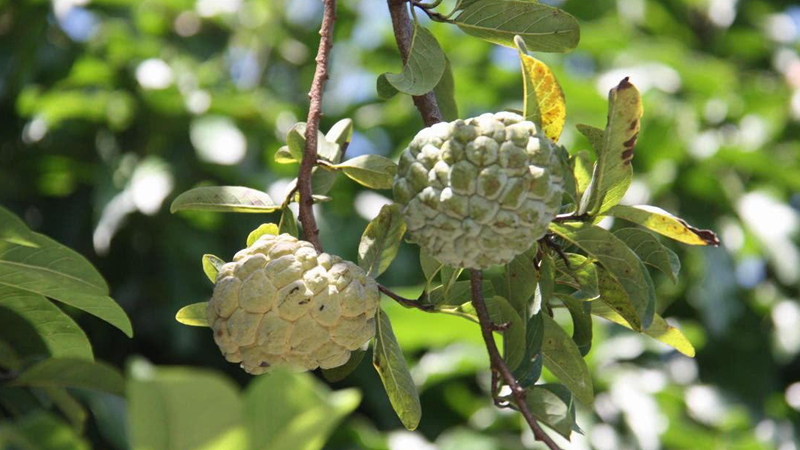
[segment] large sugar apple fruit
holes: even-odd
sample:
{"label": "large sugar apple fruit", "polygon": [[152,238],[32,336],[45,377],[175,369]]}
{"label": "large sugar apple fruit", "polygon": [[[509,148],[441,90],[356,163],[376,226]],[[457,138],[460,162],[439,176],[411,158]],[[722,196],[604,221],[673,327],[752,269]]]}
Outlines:
{"label": "large sugar apple fruit", "polygon": [[448,123],[438,123],[419,132],[402,153],[393,185],[394,200],[401,205],[408,229],[408,237],[441,262],[449,266],[478,269],[510,262],[515,256],[524,252],[546,233],[548,225],[560,209],[563,189],[563,169],[556,145],[538,132],[533,123],[514,113],[502,112]]}
{"label": "large sugar apple fruit", "polygon": [[318,254],[311,243],[299,240],[288,234],[274,235],[266,234],[234,256],[233,261],[222,266],[217,277],[213,296],[207,307],[208,322],[213,329],[215,341],[228,361],[241,363],[243,369],[252,374],[261,374],[277,366],[298,370],[326,369],[341,366],[349,360],[351,352],[365,345],[375,334],[375,315],[380,296],[376,282],[355,264],[325,253]]}

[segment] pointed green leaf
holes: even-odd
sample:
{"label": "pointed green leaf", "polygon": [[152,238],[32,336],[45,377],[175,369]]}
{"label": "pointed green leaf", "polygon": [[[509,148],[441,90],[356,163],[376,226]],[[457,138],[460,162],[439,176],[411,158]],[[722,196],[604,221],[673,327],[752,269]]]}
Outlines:
{"label": "pointed green leaf", "polygon": [[424,276],[426,280],[426,291],[430,291],[432,281],[439,272],[443,266],[442,263],[434,258],[422,248],[420,248],[420,265]]}
{"label": "pointed green leaf", "polygon": [[[307,124],[304,122],[298,122],[288,133],[286,150],[294,161],[298,162],[302,161],[305,149],[306,143]],[[319,158],[327,161],[333,163],[337,162],[341,157],[341,151],[340,147],[337,143],[329,141],[323,133],[318,130],[317,135],[317,154]]]}
{"label": "pointed green leaf", "polygon": [[394,176],[397,171],[397,164],[388,158],[378,155],[371,154],[355,157],[333,166],[334,168],[342,170],[348,177],[361,184],[367,187],[375,189],[391,189]]}
{"label": "pointed green leaf", "polygon": [[[593,126],[582,124],[577,124],[576,127],[589,141],[591,146],[594,151],[596,156],[599,158],[603,151],[604,139],[604,130]],[[588,153],[587,155],[587,161],[588,159]]]}
{"label": "pointed green leaf", "polygon": [[344,365],[331,369],[323,369],[322,372],[323,377],[329,382],[338,382],[344,379],[355,370],[359,366],[367,352],[364,350],[359,349],[352,352],[349,360]]}
{"label": "pointed green leaf", "polygon": [[102,277],[86,259],[70,249],[43,235],[34,234],[32,238],[38,247],[23,246],[0,240],[0,286],[8,287],[46,296],[70,305],[87,312],[115,326],[130,337],[132,333],[130,321],[125,313],[114,300],[107,296],[108,288]]}
{"label": "pointed green leaf", "polygon": [[396,256],[406,230],[406,225],[401,215],[400,208],[396,203],[383,206],[377,217],[370,222],[363,233],[358,252],[358,264],[366,270],[371,277],[375,278],[387,269]]}
{"label": "pointed green leaf", "polygon": [[65,422],[55,415],[43,410],[38,410],[25,415],[15,421],[5,421],[0,429],[0,448],[18,450],[88,450],[92,448],[87,440]]}
{"label": "pointed green leaf", "polygon": [[468,34],[490,42],[514,48],[514,37],[519,34],[529,51],[552,52],[566,52],[576,47],[580,39],[580,28],[576,19],[562,10],[532,1],[512,0],[482,0],[470,2],[454,19],[455,24]]}
{"label": "pointed green leaf", "polygon": [[705,246],[703,245],[719,246],[719,240],[713,231],[699,229],[690,225],[685,221],[659,208],[647,205],[627,206],[617,205],[604,213],[642,226],[667,237],[686,244]]}
{"label": "pointed green leaf", "polygon": [[[331,127],[325,136],[326,140],[337,145],[342,146],[349,144],[352,138],[354,126],[352,119],[346,118],[339,121]],[[332,160],[331,163],[337,163],[340,161]]]}
{"label": "pointed green leaf", "polygon": [[410,430],[416,429],[419,423],[422,411],[417,390],[408,368],[401,349],[395,337],[388,316],[379,308],[376,322],[377,328],[373,346],[373,364],[383,383],[385,390],[394,409],[404,426]]}
{"label": "pointed green leaf", "polygon": [[175,319],[182,324],[190,326],[203,327],[209,327],[207,315],[207,308],[208,302],[200,302],[182,307],[176,314]]}
{"label": "pointed green leaf", "polygon": [[88,361],[84,359],[64,358],[49,358],[33,365],[20,373],[18,377],[8,384],[14,386],[80,388],[107,392],[123,396],[125,382],[121,374],[113,367],[105,363]]}
{"label": "pointed green leaf", "polygon": [[543,384],[530,387],[527,391],[526,398],[526,402],[530,411],[537,420],[551,428],[569,441],[572,430],[575,424],[574,415],[574,403],[571,392],[564,386],[557,384]]}
{"label": "pointed green leaf", "polygon": [[77,400],[64,388],[50,387],[46,387],[42,389],[53,403],[70,422],[75,430],[79,433],[82,433],[85,424],[88,417],[88,413],[81,403]]}
{"label": "pointed green leaf", "polygon": [[525,353],[522,359],[520,366],[515,369],[513,373],[519,384],[524,388],[531,386],[537,382],[541,375],[543,364],[542,346],[544,335],[544,331],[543,314],[540,309],[538,313],[533,315],[527,320],[526,327],[526,336]]}
{"label": "pointed green leaf", "polygon": [[[447,290],[445,285],[438,286],[430,291],[426,302],[440,307],[436,309],[444,309],[449,306],[459,306],[471,301],[471,285],[469,280],[463,281],[455,281]],[[492,283],[482,283],[482,291],[485,298],[491,298],[495,296],[495,291]]]}
{"label": "pointed green leaf", "polygon": [[378,76],[376,84],[376,90],[379,98],[383,100],[389,100],[400,92],[387,80],[387,74],[382,74]]}
{"label": "pointed green leaf", "polygon": [[600,146],[597,150],[598,158],[594,168],[592,179],[580,206],[579,213],[594,215],[600,214],[619,203],[629,186],[632,178],[631,162],[643,112],[641,97],[638,90],[626,78],[609,93],[609,106],[607,123]]}
{"label": "pointed green leaf", "polygon": [[295,237],[299,237],[299,232],[298,225],[293,212],[290,208],[283,208],[282,211],[280,220],[279,225],[279,230],[280,234],[286,233],[291,235]]}
{"label": "pointed green leaf", "polygon": [[261,225],[256,229],[249,233],[246,243],[247,247],[249,247],[255,243],[261,236],[266,235],[271,235],[276,236],[280,234],[278,225],[271,223],[266,223]]}
{"label": "pointed green leaf", "polygon": [[509,302],[508,300],[500,296],[495,296],[490,298],[486,298],[486,304],[490,318],[494,324],[509,324],[508,328],[501,332],[503,336],[503,356],[506,363],[512,371],[518,367],[523,360],[526,348],[526,323]]}
{"label": "pointed green leaf", "polygon": [[523,98],[524,110],[523,116],[534,123],[544,132],[545,136],[554,142],[558,141],[563,130],[566,119],[566,105],[564,95],[560,85],[549,67],[544,63],[528,55],[524,40],[519,36],[515,36],[515,44],[517,48],[522,68],[524,92]]}
{"label": "pointed green leaf", "polygon": [[439,82],[434,89],[435,96],[444,121],[453,121],[458,119],[458,109],[455,97],[455,84],[450,61],[445,56],[445,70]]}
{"label": "pointed green leaf", "polygon": [[[695,357],[695,350],[690,341],[684,336],[680,330],[669,325],[660,315],[656,314],[650,327],[642,331],[642,333],[674,348],[686,356]],[[596,315],[630,329],[633,327],[619,314],[614,311],[611,307],[601,302],[592,302],[592,314]]]}
{"label": "pointed green leaf", "polygon": [[544,321],[544,337],[542,348],[544,355],[544,364],[561,382],[565,384],[578,400],[587,405],[591,405],[593,401],[593,390],[591,374],[576,344],[566,332],[548,314],[542,314]]}
{"label": "pointed green leaf", "polygon": [[673,282],[677,282],[677,276],[680,270],[680,261],[675,253],[664,246],[652,233],[636,228],[624,228],[614,232],[615,236],[623,241],[630,248],[635,252],[642,262],[652,266],[666,274]]}
{"label": "pointed green leaf", "polygon": [[434,89],[439,82],[445,70],[446,58],[436,38],[426,29],[415,22],[410,50],[407,61],[400,74],[385,73],[385,80],[399,91],[411,95],[423,95]]}
{"label": "pointed green leaf", "polygon": [[592,165],[589,152],[585,150],[581,150],[570,158],[570,164],[575,181],[576,187],[576,195],[578,201],[581,198],[591,182],[592,170]]}
{"label": "pointed green leaf", "polygon": [[15,289],[0,285],[0,306],[9,309],[19,316],[32,326],[47,348],[50,356],[56,358],[73,358],[94,361],[92,347],[84,331],[64,312],[43,296],[29,292]]}
{"label": "pointed green leaf", "polygon": [[593,331],[592,332],[591,303],[563,294],[557,294],[556,296],[565,306],[569,312],[573,322],[573,333],[572,338],[580,351],[582,356],[586,356],[589,352],[591,348]]}
{"label": "pointed green leaf", "polygon": [[[605,268],[605,272],[618,284],[624,297],[614,299],[624,305],[631,305],[635,311],[635,320],[627,314],[626,319],[633,320],[636,329],[646,328],[651,323],[655,306],[655,296],[648,273],[636,254],[610,232],[602,228],[596,226],[572,223],[552,223],[550,229],[560,236],[587,253],[591,258],[595,259]],[[601,282],[601,296],[605,285]]]}
{"label": "pointed green leaf", "polygon": [[261,191],[245,187],[231,186],[215,186],[211,187],[201,187],[192,189],[181,194],[174,200],[170,208],[171,213],[188,210],[203,211],[250,213],[268,213],[280,209],[267,194]]}
{"label": "pointed green leaf", "polygon": [[225,261],[218,257],[212,254],[204,254],[202,260],[202,265],[204,272],[209,280],[213,283],[215,283],[218,274],[222,267],[225,263]]}
{"label": "pointed green leaf", "polygon": [[557,283],[567,285],[577,290],[570,295],[575,298],[585,300],[591,300],[595,299],[600,295],[598,285],[598,279],[596,267],[594,261],[581,254],[567,253],[566,255],[569,266],[560,258],[556,260]]}
{"label": "pointed green leaf", "polygon": [[16,244],[35,247],[39,246],[34,241],[33,233],[22,220],[8,210],[0,206],[0,239],[6,240]]}
{"label": "pointed green leaf", "polygon": [[274,159],[276,163],[281,164],[286,164],[299,163],[300,161],[295,158],[290,151],[288,144],[279,148],[274,155]]}
{"label": "pointed green leaf", "polygon": [[538,246],[533,246],[535,247],[519,255],[506,265],[502,278],[498,281],[502,288],[498,290],[500,295],[506,298],[516,311],[520,317],[529,317],[529,304],[535,292],[538,281],[538,273],[534,264],[533,259],[536,254]]}

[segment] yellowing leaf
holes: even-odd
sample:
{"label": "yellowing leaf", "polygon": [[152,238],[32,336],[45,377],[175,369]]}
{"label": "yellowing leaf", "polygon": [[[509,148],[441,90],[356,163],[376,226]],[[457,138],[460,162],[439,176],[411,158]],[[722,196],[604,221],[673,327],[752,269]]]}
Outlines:
{"label": "yellowing leaf", "polygon": [[179,322],[188,326],[205,327],[209,327],[206,310],[208,302],[201,302],[185,306],[178,311],[175,318]]}
{"label": "yellowing leaf", "polygon": [[693,227],[683,220],[659,208],[647,205],[628,206],[618,205],[606,211],[605,215],[610,215],[642,226],[677,241],[691,245],[707,245],[716,246],[720,243],[718,238],[714,232]]}
{"label": "yellowing leaf", "polygon": [[564,94],[554,75],[547,65],[527,54],[525,44],[521,37],[516,35],[515,40],[519,53],[522,68],[524,91],[524,117],[536,123],[544,132],[546,136],[554,142],[558,140],[563,130],[566,118],[566,107]]}
{"label": "yellowing leaf", "polygon": [[[646,329],[641,332],[674,348],[686,356],[695,357],[695,350],[691,343],[683,334],[680,330],[669,325],[660,315],[656,314],[651,325]],[[591,302],[592,308],[592,314],[613,322],[630,329],[630,325],[625,319],[606,304],[599,302]]]}
{"label": "yellowing leaf", "polygon": [[256,229],[251,232],[248,236],[246,243],[248,247],[252,245],[262,236],[267,234],[276,236],[281,233],[279,231],[279,226],[273,223],[266,223],[261,225]]}

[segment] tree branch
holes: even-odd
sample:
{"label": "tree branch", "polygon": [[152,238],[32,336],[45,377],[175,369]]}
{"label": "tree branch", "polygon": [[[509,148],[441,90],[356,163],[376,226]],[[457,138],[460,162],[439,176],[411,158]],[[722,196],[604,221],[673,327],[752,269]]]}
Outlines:
{"label": "tree branch", "polygon": [[[379,284],[378,287],[381,292],[403,306],[409,308],[413,308],[421,310],[427,312],[431,312],[433,309],[433,305],[421,304],[422,296],[419,299],[415,300],[405,298],[395,293],[386,287]],[[425,296],[424,292],[422,295]]]}
{"label": "tree branch", "polygon": [[[407,7],[406,6],[407,0],[387,0],[392,22],[396,42],[404,64],[407,62],[409,56],[413,34],[413,30]],[[426,126],[430,126],[443,120],[443,116],[440,110],[434,93],[432,91],[420,96],[414,96],[413,99],[415,105],[419,111]]]}
{"label": "tree branch", "polygon": [[317,161],[317,139],[322,110],[321,112],[324,85],[328,77],[328,61],[332,45],[333,29],[336,18],[336,0],[323,0],[324,6],[323,18],[320,33],[321,38],[316,59],[316,69],[309,94],[310,102],[305,138],[306,142],[304,153],[299,172],[297,186],[300,195],[299,204],[299,219],[303,227],[305,239],[313,244],[318,252],[323,251],[319,236],[319,231],[313,211],[313,204],[312,173]]}
{"label": "tree branch", "polygon": [[541,441],[552,450],[561,450],[558,446],[543,430],[531,413],[525,400],[526,392],[517,382],[513,374],[504,361],[500,354],[493,336],[493,331],[494,326],[489,314],[482,292],[482,271],[471,269],[470,276],[472,295],[472,303],[478,315],[482,335],[489,354],[492,371],[500,376],[510,388],[518,409],[524,417],[533,432],[535,439]]}

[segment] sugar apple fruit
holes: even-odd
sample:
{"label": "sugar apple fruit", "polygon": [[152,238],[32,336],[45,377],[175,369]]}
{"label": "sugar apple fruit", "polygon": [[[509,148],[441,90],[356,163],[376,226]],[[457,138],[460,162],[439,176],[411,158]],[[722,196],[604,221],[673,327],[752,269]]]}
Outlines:
{"label": "sugar apple fruit", "polygon": [[546,233],[548,225],[560,208],[563,189],[563,169],[556,145],[538,132],[533,123],[514,113],[502,112],[448,123],[438,123],[419,132],[402,153],[393,185],[394,200],[401,205],[408,229],[408,237],[445,265],[478,269],[510,262],[515,256],[524,252]]}
{"label": "sugar apple fruit", "polygon": [[328,369],[346,364],[352,352],[367,343],[375,334],[375,315],[380,296],[376,282],[355,264],[325,253],[318,254],[311,243],[299,240],[288,234],[275,235],[265,234],[249,247],[238,252],[230,263],[224,264],[218,274],[213,295],[207,307],[208,322],[213,329],[215,341],[228,361],[241,363],[243,369],[252,374],[261,374],[276,366],[299,370]]}

